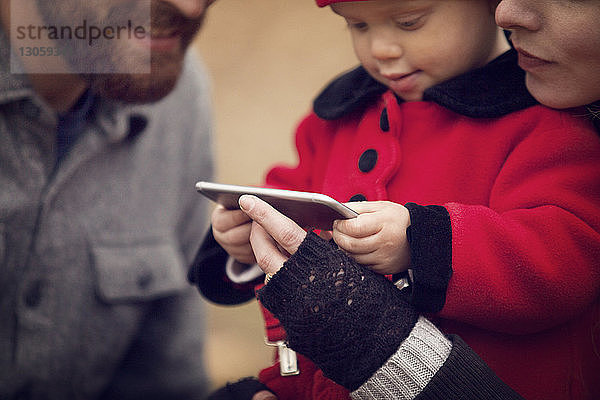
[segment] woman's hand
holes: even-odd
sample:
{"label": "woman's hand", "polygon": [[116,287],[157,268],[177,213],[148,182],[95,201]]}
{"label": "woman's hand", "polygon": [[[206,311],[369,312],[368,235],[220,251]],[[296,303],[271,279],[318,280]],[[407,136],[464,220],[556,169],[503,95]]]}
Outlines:
{"label": "woman's hand", "polygon": [[239,262],[246,264],[252,264],[256,261],[250,244],[251,220],[245,213],[240,210],[228,210],[219,204],[214,210],[211,217],[213,235],[215,239],[228,254]]}
{"label": "woman's hand", "polygon": [[289,218],[280,213],[268,204],[255,196],[247,195],[242,195],[239,201],[240,206],[247,216],[253,220],[250,236],[250,240],[256,261],[262,270],[266,273],[274,274],[278,271],[291,254],[294,254],[306,236],[306,231]]}
{"label": "woman's hand", "polygon": [[337,245],[351,256],[359,263],[368,267],[378,274],[394,274],[407,270],[410,265],[410,251],[406,235],[406,230],[410,224],[410,218],[408,210],[402,205],[387,201],[371,201],[350,203],[346,204],[359,214],[356,218],[335,221],[333,228],[333,238]]}

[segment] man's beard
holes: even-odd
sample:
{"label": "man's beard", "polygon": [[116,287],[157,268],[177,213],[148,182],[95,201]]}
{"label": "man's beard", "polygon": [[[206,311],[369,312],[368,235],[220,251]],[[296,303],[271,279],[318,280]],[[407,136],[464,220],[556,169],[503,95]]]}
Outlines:
{"label": "man's beard", "polygon": [[[63,43],[63,54],[68,63],[90,86],[93,91],[103,97],[130,103],[142,103],[158,101],[173,90],[182,71],[186,51],[204,21],[204,13],[200,18],[190,19],[184,16],[172,4],[157,0],[151,0],[150,21],[145,21],[147,35],[171,35],[180,37],[180,46],[176,51],[162,52],[154,52],[149,49],[141,49],[129,40],[113,40],[109,45],[105,45],[92,51],[85,41],[68,41]],[[48,24],[65,25],[73,24],[73,12],[84,13],[88,23],[106,27],[107,22],[123,21],[128,16],[136,15],[134,8],[126,9],[127,5],[135,5],[136,2],[121,2],[122,7],[105,10],[111,2],[95,0],[62,0],[69,3],[70,7],[59,7],[46,0],[37,0],[43,17]],[[123,63],[129,63],[138,67],[145,66],[150,73],[128,73],[106,72],[122,67]],[[98,70],[99,64],[101,73],[88,73],[84,71]]]}

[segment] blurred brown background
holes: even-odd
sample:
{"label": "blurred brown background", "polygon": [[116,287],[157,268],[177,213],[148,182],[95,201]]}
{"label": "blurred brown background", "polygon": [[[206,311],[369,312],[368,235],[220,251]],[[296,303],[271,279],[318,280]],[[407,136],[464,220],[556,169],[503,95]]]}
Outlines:
{"label": "blurred brown background", "polygon": [[[321,88],[336,75],[357,64],[344,21],[328,8],[319,9],[313,0],[218,0],[210,9],[206,23],[197,41],[197,47],[202,55],[212,77],[215,109],[217,181],[238,184],[260,184],[268,167],[276,162],[295,163],[294,140],[293,135],[296,124],[310,108],[312,100]],[[256,375],[259,369],[270,364],[271,350],[263,344],[262,316],[254,301],[244,306],[225,307],[209,304],[207,360],[215,387],[244,376]]]}

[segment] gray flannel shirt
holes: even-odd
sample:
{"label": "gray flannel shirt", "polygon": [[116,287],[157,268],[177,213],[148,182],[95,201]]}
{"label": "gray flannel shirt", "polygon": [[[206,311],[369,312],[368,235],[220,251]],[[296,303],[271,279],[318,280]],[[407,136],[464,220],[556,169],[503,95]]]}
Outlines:
{"label": "gray flannel shirt", "polygon": [[194,190],[195,181],[212,178],[211,116],[206,75],[191,53],[187,57],[185,70],[173,92],[155,105],[132,106],[101,100],[77,141],[55,172],[57,115],[30,89],[25,76],[9,73],[9,46],[0,28],[0,399],[180,399],[203,398],[208,383],[203,364],[204,309],[199,293],[186,282],[186,270],[207,227],[207,204]]}

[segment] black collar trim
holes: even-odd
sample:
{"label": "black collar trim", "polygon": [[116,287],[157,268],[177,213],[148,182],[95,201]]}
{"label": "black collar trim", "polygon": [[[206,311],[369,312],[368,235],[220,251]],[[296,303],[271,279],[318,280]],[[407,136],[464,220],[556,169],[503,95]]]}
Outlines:
{"label": "black collar trim", "polygon": [[[434,102],[459,114],[475,118],[495,118],[539,104],[528,92],[525,85],[525,72],[518,67],[517,60],[517,53],[511,49],[483,67],[473,70],[427,89],[424,94],[424,100]],[[375,80],[361,67],[357,67],[332,81],[318,96],[313,103],[314,111],[321,119],[334,120],[342,117],[360,108],[366,107],[378,98],[387,88]]]}

